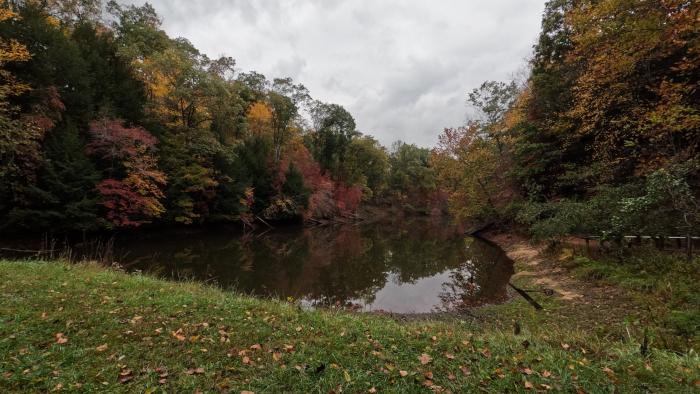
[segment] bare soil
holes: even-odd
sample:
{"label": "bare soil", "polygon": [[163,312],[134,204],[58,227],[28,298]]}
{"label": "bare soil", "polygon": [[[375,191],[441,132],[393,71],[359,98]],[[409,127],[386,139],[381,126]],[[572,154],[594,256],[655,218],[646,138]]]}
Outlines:
{"label": "bare soil", "polygon": [[628,316],[634,316],[643,321],[646,312],[636,304],[630,293],[625,292],[616,286],[599,281],[582,279],[574,274],[575,265],[571,257],[571,251],[584,245],[578,240],[566,240],[563,249],[564,253],[557,255],[547,253],[547,245],[533,245],[525,238],[507,233],[491,232],[483,235],[484,238],[500,246],[515,263],[518,270],[510,282],[523,289],[532,290],[550,289],[554,291],[551,298],[539,293],[531,293],[536,300],[541,301],[550,317],[565,319],[584,330],[602,326],[618,324]]}

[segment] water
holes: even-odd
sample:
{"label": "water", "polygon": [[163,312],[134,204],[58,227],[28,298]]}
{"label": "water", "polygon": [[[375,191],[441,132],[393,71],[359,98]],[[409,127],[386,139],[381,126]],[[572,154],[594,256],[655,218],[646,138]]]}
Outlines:
{"label": "water", "polygon": [[215,281],[220,285],[243,293],[283,299],[292,298],[307,306],[326,305],[342,305],[368,311],[373,310],[401,313],[418,313],[506,302],[506,286],[513,273],[513,264],[499,248],[480,240],[461,235],[461,231],[442,219],[420,218],[400,218],[352,225],[327,226],[314,228],[282,227],[262,233],[237,234],[225,233],[172,236],[166,238],[126,242],[116,248],[124,256],[119,262],[129,270],[138,269],[165,277]]}

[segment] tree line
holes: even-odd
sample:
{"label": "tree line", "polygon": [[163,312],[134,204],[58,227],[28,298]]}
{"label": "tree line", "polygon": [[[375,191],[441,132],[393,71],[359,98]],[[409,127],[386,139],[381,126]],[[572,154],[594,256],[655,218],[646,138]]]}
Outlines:
{"label": "tree line", "polygon": [[666,236],[700,234],[700,188],[698,146],[700,139],[700,3],[694,1],[678,0],[649,1],[641,0],[551,0],[546,3],[541,32],[525,74],[509,83],[488,81],[468,95],[468,103],[475,111],[464,127],[445,130],[432,158],[440,179],[452,188],[451,209],[459,217],[529,225],[530,232],[537,238],[565,236],[602,236],[604,241],[622,244],[624,235],[655,236],[660,243]]}
{"label": "tree line", "polygon": [[700,4],[681,0],[551,0],[546,3],[539,37],[525,71],[509,82],[487,81],[466,96],[471,112],[463,127],[445,129],[432,150],[399,141],[387,147],[357,130],[353,116],[340,105],[313,100],[307,88],[287,78],[269,80],[259,72],[241,72],[232,57],[209,59],[184,38],[170,38],[161,28],[162,19],[148,3],[140,7],[96,0],[1,0],[0,17],[0,229],[81,230],[138,226],[148,223],[188,225],[288,218],[314,219],[349,214],[365,203],[409,211],[450,212],[460,221],[526,224],[535,237],[598,235],[617,242],[632,234],[663,236],[700,233],[700,190],[698,146],[700,139]]}
{"label": "tree line", "polygon": [[430,190],[435,190],[435,176],[422,174],[429,169],[430,150],[398,142],[391,152],[371,136],[360,133],[351,114],[340,105],[313,100],[308,89],[289,78],[269,80],[258,72],[241,72],[231,57],[211,59],[200,52],[185,38],[171,38],[161,29],[162,19],[151,5],[135,6],[97,0],[1,0],[0,9],[0,228],[5,231],[20,229],[89,231],[105,228],[131,228],[149,223],[190,225],[205,223],[252,221],[257,217],[271,219],[332,217],[356,211],[361,202],[394,203],[418,189],[416,185],[431,181]]}

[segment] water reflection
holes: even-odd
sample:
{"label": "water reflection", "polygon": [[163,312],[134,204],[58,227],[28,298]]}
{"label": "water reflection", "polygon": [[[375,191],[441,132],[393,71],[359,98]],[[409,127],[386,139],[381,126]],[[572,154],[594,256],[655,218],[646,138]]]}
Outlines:
{"label": "water reflection", "polygon": [[423,218],[408,218],[378,221],[351,226],[305,228],[297,227],[279,228],[261,235],[204,234],[193,236],[172,237],[158,241],[151,240],[120,246],[129,255],[120,262],[131,269],[139,269],[172,278],[195,278],[199,280],[216,280],[219,284],[242,292],[282,298],[292,297],[310,305],[327,304],[357,305],[366,310],[382,310],[403,313],[476,306],[486,303],[500,303],[506,301],[506,285],[513,272],[512,264],[499,249],[481,241],[463,236],[458,229],[442,220]]}

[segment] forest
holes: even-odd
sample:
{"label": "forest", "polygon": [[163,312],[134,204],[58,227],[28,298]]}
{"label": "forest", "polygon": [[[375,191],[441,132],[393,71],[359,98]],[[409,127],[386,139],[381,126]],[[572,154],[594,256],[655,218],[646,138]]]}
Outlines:
{"label": "forest", "polygon": [[410,212],[448,214],[473,225],[494,222],[502,226],[525,225],[536,239],[566,236],[601,236],[608,241],[622,243],[625,235],[655,236],[660,243],[667,236],[698,234],[700,223],[698,144],[700,140],[700,4],[691,1],[583,0],[547,1],[540,35],[525,69],[509,82],[488,81],[464,96],[470,113],[463,127],[444,129],[435,148],[423,148],[398,141],[388,148],[358,130],[353,116],[340,105],[314,100],[304,85],[288,78],[269,80],[259,72],[238,70],[234,58],[209,59],[184,38],[171,38],[161,28],[162,20],[152,6],[128,6],[97,0],[3,0],[1,5],[0,224],[1,231],[34,230],[90,231],[151,225],[188,225],[282,219],[308,220],[348,215],[367,205]]}

